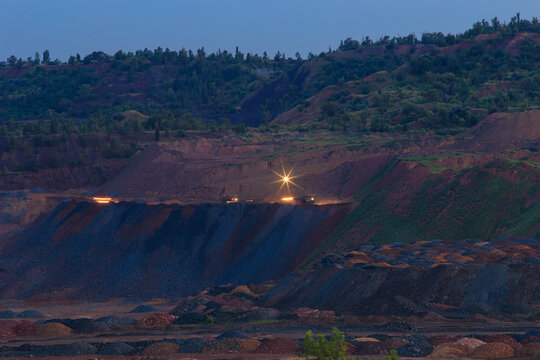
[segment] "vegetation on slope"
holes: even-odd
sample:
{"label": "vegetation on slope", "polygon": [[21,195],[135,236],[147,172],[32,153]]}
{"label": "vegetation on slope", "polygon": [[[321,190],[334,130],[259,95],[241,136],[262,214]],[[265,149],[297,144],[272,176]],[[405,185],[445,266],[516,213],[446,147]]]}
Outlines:
{"label": "vegetation on slope", "polygon": [[[344,222],[338,226],[329,239],[333,244],[337,241],[346,247],[360,241],[368,241],[375,244],[391,243],[395,241],[408,242],[436,239],[492,239],[502,235],[525,236],[540,237],[540,230],[537,225],[540,216],[538,203],[530,202],[540,191],[537,174],[534,167],[502,159],[497,159],[480,166],[467,168],[460,171],[447,170],[443,176],[439,171],[425,176],[418,189],[410,189],[410,182],[400,173],[399,160],[388,164],[375,177],[357,192],[359,203]],[[508,177],[510,173],[519,173],[519,179]],[[402,198],[396,199],[396,194],[409,192]]]}
{"label": "vegetation on slope", "polygon": [[[12,56],[0,64],[0,121],[15,120],[3,133],[47,134],[48,129],[35,123],[17,124],[17,120],[54,120],[70,122],[74,131],[125,130],[122,113],[133,108],[151,117],[130,127],[135,131],[158,128],[164,131],[211,128],[227,127],[230,120],[245,122],[247,118],[267,123],[276,115],[297,106],[297,111],[303,112],[311,105],[308,99],[328,86],[337,85],[339,90],[322,104],[317,104],[318,123],[308,126],[350,131],[379,131],[472,126],[488,112],[524,109],[540,105],[538,63],[540,59],[540,49],[535,40],[540,28],[538,20],[521,20],[519,14],[506,25],[497,20],[479,22],[462,34],[425,33],[419,40],[414,34],[403,37],[384,37],[374,42],[367,37],[361,42],[350,39],[343,41],[336,51],[329,51],[303,59],[298,54],[294,59],[279,52],[272,58],[267,55],[245,54],[237,49],[234,54],[226,51],[208,54],[203,49],[174,51],[169,49],[141,50],[131,53],[118,52],[112,56],[101,52],[95,52],[84,57],[72,56],[67,63],[51,60],[49,52],[24,60]],[[381,71],[387,72],[383,84],[377,84],[365,77]],[[351,81],[360,81],[355,90],[343,85]],[[203,116],[207,121],[194,121]]]}

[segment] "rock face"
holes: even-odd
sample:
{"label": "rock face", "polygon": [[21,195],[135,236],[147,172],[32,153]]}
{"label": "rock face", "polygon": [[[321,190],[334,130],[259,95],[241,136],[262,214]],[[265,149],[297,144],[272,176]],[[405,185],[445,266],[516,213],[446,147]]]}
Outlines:
{"label": "rock face", "polygon": [[331,230],[328,224],[337,222],[347,210],[345,205],[306,207],[272,204],[203,204],[196,206],[162,205],[152,206],[135,203],[121,203],[102,206],[92,203],[70,201],[60,204],[46,216],[22,233],[7,240],[0,250],[0,298],[50,297],[53,293],[59,296],[76,296],[82,299],[96,300],[114,297],[136,298],[175,297],[192,294],[209,286],[227,283],[259,283],[279,278],[296,269]]}

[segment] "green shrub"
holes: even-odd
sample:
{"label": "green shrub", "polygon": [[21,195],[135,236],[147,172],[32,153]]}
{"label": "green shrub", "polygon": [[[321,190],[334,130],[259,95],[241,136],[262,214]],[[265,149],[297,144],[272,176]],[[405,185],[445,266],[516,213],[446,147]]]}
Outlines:
{"label": "green shrub", "polygon": [[386,360],[399,360],[399,357],[396,350],[395,349],[390,351],[388,357],[387,355]]}
{"label": "green shrub", "polygon": [[302,350],[299,354],[299,356],[303,356],[311,360],[347,360],[346,354],[347,350],[347,344],[345,340],[344,333],[335,328],[334,327],[329,341],[325,335],[319,335],[314,337],[313,333],[310,331],[306,332],[302,345]]}

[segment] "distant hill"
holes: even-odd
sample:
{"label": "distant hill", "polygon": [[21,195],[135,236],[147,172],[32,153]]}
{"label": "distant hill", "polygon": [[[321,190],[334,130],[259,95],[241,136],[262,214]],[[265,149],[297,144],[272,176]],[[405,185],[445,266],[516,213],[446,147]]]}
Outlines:
{"label": "distant hill", "polygon": [[[71,127],[91,130],[128,131],[134,121],[124,121],[125,111],[137,111],[150,118],[136,117],[135,131],[153,129],[176,131],[230,126],[230,122],[252,124],[263,123],[277,125],[294,125],[303,129],[322,128],[351,131],[406,131],[410,129],[470,128],[489,113],[521,111],[540,107],[540,25],[535,17],[531,22],[515,16],[507,25],[496,20],[479,22],[462,34],[425,33],[419,38],[413,35],[392,38],[384,37],[375,42],[367,38],[361,42],[348,38],[336,50],[310,55],[308,59],[288,58],[279,52],[273,57],[224,51],[208,54],[203,49],[174,51],[162,48],[110,55],[98,51],[84,57],[72,56],[67,63],[36,58],[24,61],[13,56],[0,63],[0,120],[6,125],[10,118],[14,122],[1,132],[31,134],[53,132],[49,127],[37,124],[39,120],[74,121]],[[205,121],[179,120],[188,113]],[[19,120],[33,120],[22,125],[16,125]]]}

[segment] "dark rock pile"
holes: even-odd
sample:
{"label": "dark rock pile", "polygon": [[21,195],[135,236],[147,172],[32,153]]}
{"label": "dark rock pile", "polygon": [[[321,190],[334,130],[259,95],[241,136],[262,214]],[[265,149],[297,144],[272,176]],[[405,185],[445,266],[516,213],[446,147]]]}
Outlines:
{"label": "dark rock pile", "polygon": [[0,319],[14,319],[18,318],[37,319],[42,319],[46,318],[46,316],[40,312],[35,310],[28,310],[17,313],[13,311],[9,310],[2,310],[4,311],[0,311]]}
{"label": "dark rock pile", "polygon": [[257,321],[277,320],[281,319],[286,315],[276,309],[261,307],[256,305],[256,300],[274,286],[270,284],[256,285],[232,285],[228,284],[209,288],[195,295],[184,298],[180,302],[170,313],[178,318],[174,323],[178,325],[220,323],[227,323]]}
{"label": "dark rock pile", "polygon": [[365,245],[345,254],[329,254],[308,271],[304,270],[289,274],[271,290],[257,300],[257,305],[285,310],[304,307],[319,308],[324,304],[323,309],[335,311],[336,315],[381,315],[416,316],[431,321],[442,321],[446,319],[461,319],[473,317],[477,314],[509,316],[536,321],[540,315],[540,286],[540,239],[500,239],[492,242],[478,240],[417,242],[410,244],[395,243],[381,246]]}
{"label": "dark rock pile", "polygon": [[154,312],[158,312],[158,309],[151,305],[139,305],[129,312],[132,313],[141,313]]}
{"label": "dark rock pile", "polygon": [[329,255],[321,261],[321,266],[340,264],[348,268],[381,267],[391,267],[404,268],[416,266],[431,267],[442,265],[475,263],[473,264],[490,264],[494,263],[503,264],[540,264],[540,241],[535,239],[501,239],[491,242],[476,240],[446,241],[422,241],[410,244],[396,243],[381,246],[365,245],[356,250],[339,256]]}

